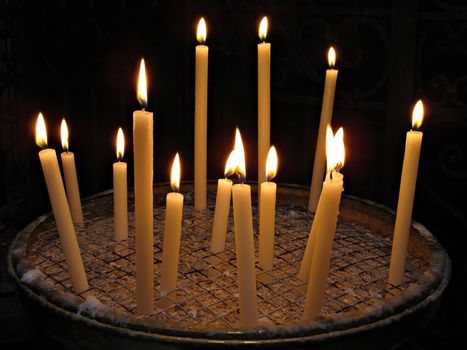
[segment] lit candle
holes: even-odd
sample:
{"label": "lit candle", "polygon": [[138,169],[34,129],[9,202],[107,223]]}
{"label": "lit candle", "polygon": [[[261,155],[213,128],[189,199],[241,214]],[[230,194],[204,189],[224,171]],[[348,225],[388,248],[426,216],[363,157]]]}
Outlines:
{"label": "lit candle", "polygon": [[145,111],[147,103],[147,97],[146,74],[144,60],[142,58],[140,67],[138,83],[138,99],[143,109],[133,113],[134,170],[135,215],[136,241],[136,292],[137,314],[148,314],[153,311],[154,303],[154,292],[153,287],[154,283],[153,270],[153,113]]}
{"label": "lit candle", "polygon": [[125,143],[122,128],[119,128],[117,133],[116,148],[117,162],[113,163],[113,177],[114,199],[114,220],[115,240],[119,241],[128,239],[128,221],[127,198],[127,163],[122,161],[124,153]]}
{"label": "lit candle", "polygon": [[259,265],[264,271],[269,271],[273,268],[274,250],[275,220],[276,192],[277,187],[276,183],[269,181],[276,176],[278,162],[277,153],[275,147],[272,145],[268,153],[266,165],[266,177],[267,181],[261,184],[260,199],[259,248]]}
{"label": "lit candle", "polygon": [[304,314],[304,319],[309,320],[313,319],[321,314],[322,306],[324,302],[325,291],[329,269],[333,243],[339,210],[340,201],[343,190],[343,175],[338,172],[344,163],[345,153],[343,139],[343,128],[339,129],[334,137],[330,126],[327,130],[326,143],[327,160],[328,168],[326,179],[324,182],[318,205],[319,211],[317,211],[313,222],[313,226],[317,225],[315,244],[313,250],[310,272],[308,283]]}
{"label": "lit candle", "polygon": [[163,251],[161,271],[161,284],[160,286],[162,294],[167,294],[176,289],[177,275],[178,271],[180,242],[183,206],[184,198],[182,194],[178,193],[180,181],[180,162],[178,153],[177,152],[173,162],[171,174],[171,187],[173,192],[167,194],[166,201],[166,211],[163,244]]}
{"label": "lit candle", "polygon": [[39,152],[39,156],[46,183],[49,196],[61,243],[63,252],[67,266],[71,281],[73,290],[78,293],[82,292],[88,289],[88,283],[72,219],[59,168],[55,150],[47,148],[47,136],[45,122],[41,112],[39,113],[36,124],[36,144],[43,149]]}
{"label": "lit candle", "polygon": [[[408,242],[412,217],[412,213],[420,153],[423,134],[422,132],[412,130],[407,133],[405,151],[401,179],[394,234],[390,266],[388,282],[396,286],[401,284],[403,280],[405,268]],[[412,127],[417,129],[422,125],[424,110],[422,101],[420,99],[416,104],[413,110],[412,121]]]}
{"label": "lit candle", "polygon": [[237,161],[235,149],[230,154],[226,163],[224,174],[225,179],[219,179],[217,189],[215,210],[212,230],[212,234],[210,251],[215,254],[224,251],[225,245],[228,222],[230,208],[232,181],[227,178],[234,174]]}
{"label": "lit candle", "polygon": [[326,72],[324,91],[319,128],[314,161],[311,185],[310,190],[308,206],[308,210],[315,213],[322,188],[322,183],[325,170],[326,156],[325,144],[326,144],[326,127],[331,124],[333,109],[335,92],[338,70],[334,69],[336,58],[335,50],[331,47],[328,52],[328,62],[330,67]]}
{"label": "lit candle", "polygon": [[242,140],[238,128],[236,131],[235,148],[237,163],[236,172],[240,179],[241,183],[233,185],[232,190],[234,217],[234,224],[238,282],[239,290],[240,316],[240,321],[243,326],[255,326],[257,322],[256,278],[255,267],[252,214],[251,197],[251,190],[250,186],[244,183],[246,175],[245,156]]}
{"label": "lit candle", "polygon": [[258,187],[267,180],[264,171],[267,154],[270,147],[270,66],[271,44],[265,42],[268,29],[268,20],[266,16],[260,21],[259,32],[259,37],[262,43],[258,44]]}
{"label": "lit candle", "polygon": [[197,39],[200,44],[196,46],[195,81],[195,133],[194,137],[195,145],[195,153],[194,157],[195,163],[194,186],[194,205],[196,210],[201,210],[206,208],[207,166],[207,107],[208,85],[208,56],[209,50],[208,46],[204,45],[207,33],[205,19],[201,18],[198,25],[197,32]]}
{"label": "lit candle", "polygon": [[61,153],[61,158],[65,181],[66,193],[72,217],[74,223],[84,223],[83,217],[76,171],[74,153],[69,151],[68,130],[65,119],[62,119],[61,128],[61,139],[64,152]]}

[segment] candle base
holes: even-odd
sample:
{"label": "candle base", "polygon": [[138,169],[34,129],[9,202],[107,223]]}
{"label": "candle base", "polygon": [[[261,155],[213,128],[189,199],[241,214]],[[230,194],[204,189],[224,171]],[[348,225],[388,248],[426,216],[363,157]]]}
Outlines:
{"label": "candle base", "polygon": [[[43,311],[52,305],[50,320],[57,318],[57,323],[48,323],[52,334],[66,320],[70,325],[70,339],[89,342],[102,336],[105,327],[111,325],[121,340],[148,343],[161,341],[160,331],[170,332],[187,345],[187,331],[196,333],[199,340],[198,346],[227,339],[236,345],[248,339],[257,345],[265,341],[284,346],[291,338],[306,343],[318,338],[322,342],[335,341],[345,329],[347,341],[352,334],[369,340],[375,331],[375,341],[380,341],[385,325],[396,322],[399,330],[407,307],[411,316],[407,328],[414,327],[413,317],[421,308],[436,304],[449,276],[449,261],[442,248],[428,232],[418,226],[414,228],[409,246],[408,265],[403,284],[398,288],[385,286],[392,243],[387,239],[392,233],[393,214],[378,206],[354,199],[344,199],[337,228],[329,278],[330,282],[323,311],[327,323],[302,321],[306,286],[297,276],[311,222],[312,215],[305,209],[308,191],[290,187],[278,186],[276,214],[276,262],[269,278],[256,266],[259,322],[260,333],[254,328],[242,328],[239,321],[233,224],[232,217],[229,222],[225,251],[216,255],[209,252],[212,215],[201,215],[193,209],[193,194],[186,192],[181,237],[179,272],[176,290],[165,297],[160,294],[159,285],[162,239],[162,227],[154,226],[155,311],[149,316],[137,318],[134,294],[134,214],[129,214],[129,242],[118,242],[113,239],[112,214],[112,194],[94,197],[91,201],[82,201],[87,225],[77,232],[89,278],[89,292],[103,305],[98,309],[100,326],[96,327],[95,315],[82,304],[88,295],[69,292],[70,280],[65,269],[52,218],[42,217],[21,233],[10,250],[10,269],[21,290],[29,299],[27,304]],[[156,222],[163,222],[165,211],[165,194],[169,191],[167,186],[156,187],[154,213]],[[215,203],[215,192],[208,191],[207,209],[212,211]],[[78,332],[89,324],[87,336],[80,337]],[[253,204],[253,222],[257,224],[257,207]],[[129,192],[129,209],[133,204],[133,196]],[[70,307],[81,312],[79,316],[69,311]],[[420,316],[425,323],[430,312]],[[391,333],[393,340],[401,333]],[[238,337],[232,335],[232,329],[239,333]],[[71,326],[79,320],[79,328]],[[271,337],[264,336],[264,328]],[[384,299],[387,293],[393,299]]]}

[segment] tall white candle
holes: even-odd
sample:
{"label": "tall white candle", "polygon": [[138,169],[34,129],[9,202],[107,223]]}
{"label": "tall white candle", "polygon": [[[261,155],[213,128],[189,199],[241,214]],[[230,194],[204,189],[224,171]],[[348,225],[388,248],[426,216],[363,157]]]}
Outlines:
{"label": "tall white candle", "polygon": [[[45,148],[39,152],[39,156],[47,187],[48,192],[64,255],[71,281],[73,290],[78,293],[82,292],[88,289],[88,283],[72,219],[59,168],[56,153],[54,149]],[[36,125],[36,142],[38,146],[43,148],[47,146],[47,138],[45,122],[41,113],[39,113]]]}
{"label": "tall white candle", "polygon": [[114,199],[114,222],[115,240],[119,241],[128,239],[128,208],[127,201],[128,203],[127,195],[127,163],[122,161],[124,153],[124,137],[122,128],[118,128],[116,145],[117,153],[117,157],[118,161],[113,164],[113,177]]}
{"label": "tall white candle", "polygon": [[265,42],[268,28],[268,21],[267,17],[263,17],[259,27],[259,37],[262,43],[258,44],[258,189],[262,183],[266,181],[266,177],[264,171],[266,163],[266,159],[270,146],[270,66],[271,44]]}
{"label": "tall white candle", "polygon": [[235,150],[230,154],[226,163],[224,174],[225,178],[218,180],[218,185],[217,189],[215,210],[212,230],[212,234],[210,251],[215,254],[224,251],[225,247],[226,236],[230,209],[232,182],[227,177],[234,174],[237,160]]}
{"label": "tall white candle", "polygon": [[176,289],[176,284],[178,271],[180,242],[183,206],[184,198],[182,194],[178,193],[180,180],[180,162],[178,153],[177,153],[173,162],[171,174],[171,185],[173,192],[167,194],[166,201],[166,211],[163,242],[163,253],[161,269],[161,282],[160,286],[162,294],[166,294],[171,292]]}
{"label": "tall white candle", "polygon": [[[308,282],[311,266],[313,255],[314,247],[316,243],[316,237],[318,233],[317,231],[319,226],[317,221],[318,215],[315,215],[310,231],[305,250],[303,259],[302,260],[298,276],[302,280]],[[319,201],[317,206],[316,213],[321,212],[319,203],[322,201]]]}
{"label": "tall white candle", "polygon": [[328,62],[330,67],[326,72],[325,82],[322,106],[319,128],[315,154],[308,206],[308,210],[315,213],[322,188],[322,183],[325,171],[326,156],[325,152],[326,134],[326,127],[331,124],[334,102],[335,91],[338,72],[338,70],[334,68],[336,57],[335,50],[331,47],[328,52]]}
{"label": "tall white candle", "polygon": [[136,240],[136,292],[137,314],[148,314],[153,311],[154,303],[153,249],[153,113],[144,110],[147,102],[146,75],[144,61],[143,59],[141,63],[138,82],[138,99],[142,105],[143,109],[133,113],[134,169],[135,216]]}
{"label": "tall white candle", "polygon": [[[423,133],[419,131],[412,130],[407,133],[405,151],[401,179],[399,195],[396,218],[391,258],[388,282],[393,285],[400,285],[403,281],[410,230],[414,198],[421,146]],[[412,123],[413,127],[420,127],[423,119],[423,105],[420,99],[415,106],[413,112]]]}
{"label": "tall white candle", "polygon": [[236,135],[235,150],[237,154],[238,164],[236,171],[242,183],[233,186],[232,190],[234,217],[234,223],[236,254],[237,261],[240,311],[240,321],[242,325],[248,327],[256,325],[258,320],[257,313],[256,281],[253,230],[251,198],[251,189],[249,185],[243,183],[246,176],[245,157],[240,133],[237,128]]}
{"label": "tall white candle", "polygon": [[266,177],[267,181],[261,184],[260,199],[259,248],[259,265],[263,270],[268,271],[272,270],[274,257],[275,218],[276,196],[276,183],[269,181],[276,176],[278,162],[277,153],[275,147],[271,146],[267,157],[266,168]]}
{"label": "tall white candle", "polygon": [[76,170],[75,160],[73,152],[69,152],[68,131],[65,119],[62,119],[61,128],[61,136],[62,146],[64,150],[61,154],[61,158],[65,181],[66,193],[72,217],[74,223],[78,223],[80,224],[84,222],[83,217],[80,196]]}
{"label": "tall white candle", "polygon": [[195,133],[194,137],[195,145],[195,152],[194,157],[195,163],[194,186],[194,205],[196,210],[202,210],[206,208],[207,168],[207,108],[208,86],[208,56],[209,50],[208,46],[204,45],[206,38],[206,26],[204,18],[201,18],[198,25],[197,34],[197,38],[200,44],[196,46],[195,81]]}
{"label": "tall white candle", "polygon": [[344,162],[343,128],[339,129],[334,138],[332,131],[328,128],[326,144],[328,163],[328,174],[323,186],[319,202],[319,212],[317,212],[313,224],[318,226],[316,230],[317,234],[313,251],[304,312],[304,320],[311,320],[320,315],[324,300],[325,291],[329,269],[333,243],[339,210],[341,195],[343,188],[343,176],[337,171],[343,166]]}

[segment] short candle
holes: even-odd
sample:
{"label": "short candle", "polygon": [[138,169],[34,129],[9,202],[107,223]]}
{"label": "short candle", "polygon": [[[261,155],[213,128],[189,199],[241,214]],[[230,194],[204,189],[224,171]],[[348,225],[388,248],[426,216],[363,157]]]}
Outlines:
{"label": "short candle", "polygon": [[265,176],[267,181],[261,184],[260,199],[259,248],[259,265],[264,271],[268,271],[272,270],[274,257],[275,219],[276,195],[276,183],[269,181],[276,176],[278,162],[277,153],[275,147],[271,146],[267,156]]}
{"label": "short candle", "polygon": [[181,229],[184,198],[182,194],[178,193],[180,185],[180,163],[179,154],[177,153],[173,162],[171,174],[171,187],[173,192],[167,194],[166,201],[166,210],[163,243],[163,252],[161,270],[161,281],[160,283],[161,293],[165,295],[176,289],[176,284],[178,271],[180,244]]}
{"label": "short candle", "polygon": [[68,138],[69,134],[67,124],[63,117],[61,125],[61,139],[64,152],[61,153],[61,158],[65,181],[67,199],[70,207],[73,222],[81,224],[84,222],[82,211],[79,189],[75,161],[74,153],[69,151],[69,142]]}
{"label": "short candle", "polygon": [[237,160],[235,149],[230,154],[227,160],[224,173],[224,179],[219,179],[218,182],[214,217],[212,229],[212,234],[210,251],[215,254],[224,251],[225,246],[226,237],[230,208],[232,181],[227,178],[234,174]]}
{"label": "short candle", "polygon": [[114,199],[114,222],[115,240],[119,241],[128,239],[128,203],[127,184],[127,163],[122,161],[124,153],[125,142],[122,128],[119,128],[117,134],[116,147],[117,161],[113,165],[113,177]]}

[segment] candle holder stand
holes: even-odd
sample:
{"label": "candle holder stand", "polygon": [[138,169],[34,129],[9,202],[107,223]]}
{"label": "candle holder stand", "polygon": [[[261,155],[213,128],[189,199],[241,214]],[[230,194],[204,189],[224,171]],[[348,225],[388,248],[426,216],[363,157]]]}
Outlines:
{"label": "candle holder stand", "polygon": [[[309,188],[291,185],[278,185],[274,269],[266,273],[256,266],[259,322],[256,328],[243,328],[239,323],[238,290],[236,276],[236,261],[232,210],[230,214],[225,252],[213,254],[209,251],[215,200],[215,183],[209,183],[207,209],[203,211],[194,211],[192,185],[182,184],[185,194],[177,290],[163,297],[159,289],[162,239],[165,208],[165,194],[170,191],[167,184],[154,186],[154,245],[155,309],[153,314],[144,317],[136,315],[135,287],[134,194],[129,192],[129,241],[114,241],[112,192],[105,192],[83,200],[84,224],[75,226],[90,289],[82,294],[73,293],[52,213],[40,217],[20,232],[10,248],[8,259],[9,271],[17,285],[22,300],[36,322],[68,349],[117,349],[169,347],[173,349],[219,347],[251,348],[256,346],[323,349],[359,349],[392,348],[428,322],[433,317],[449,278],[451,266],[446,252],[426,228],[416,222],[412,224],[404,283],[397,288],[386,284],[395,216],[391,210],[375,203],[349,196],[343,198],[336,234],[322,317],[310,322],[302,320],[307,285],[297,277],[313,217],[306,209]],[[258,218],[256,194],[253,194],[253,212],[256,258],[258,245]]]}

